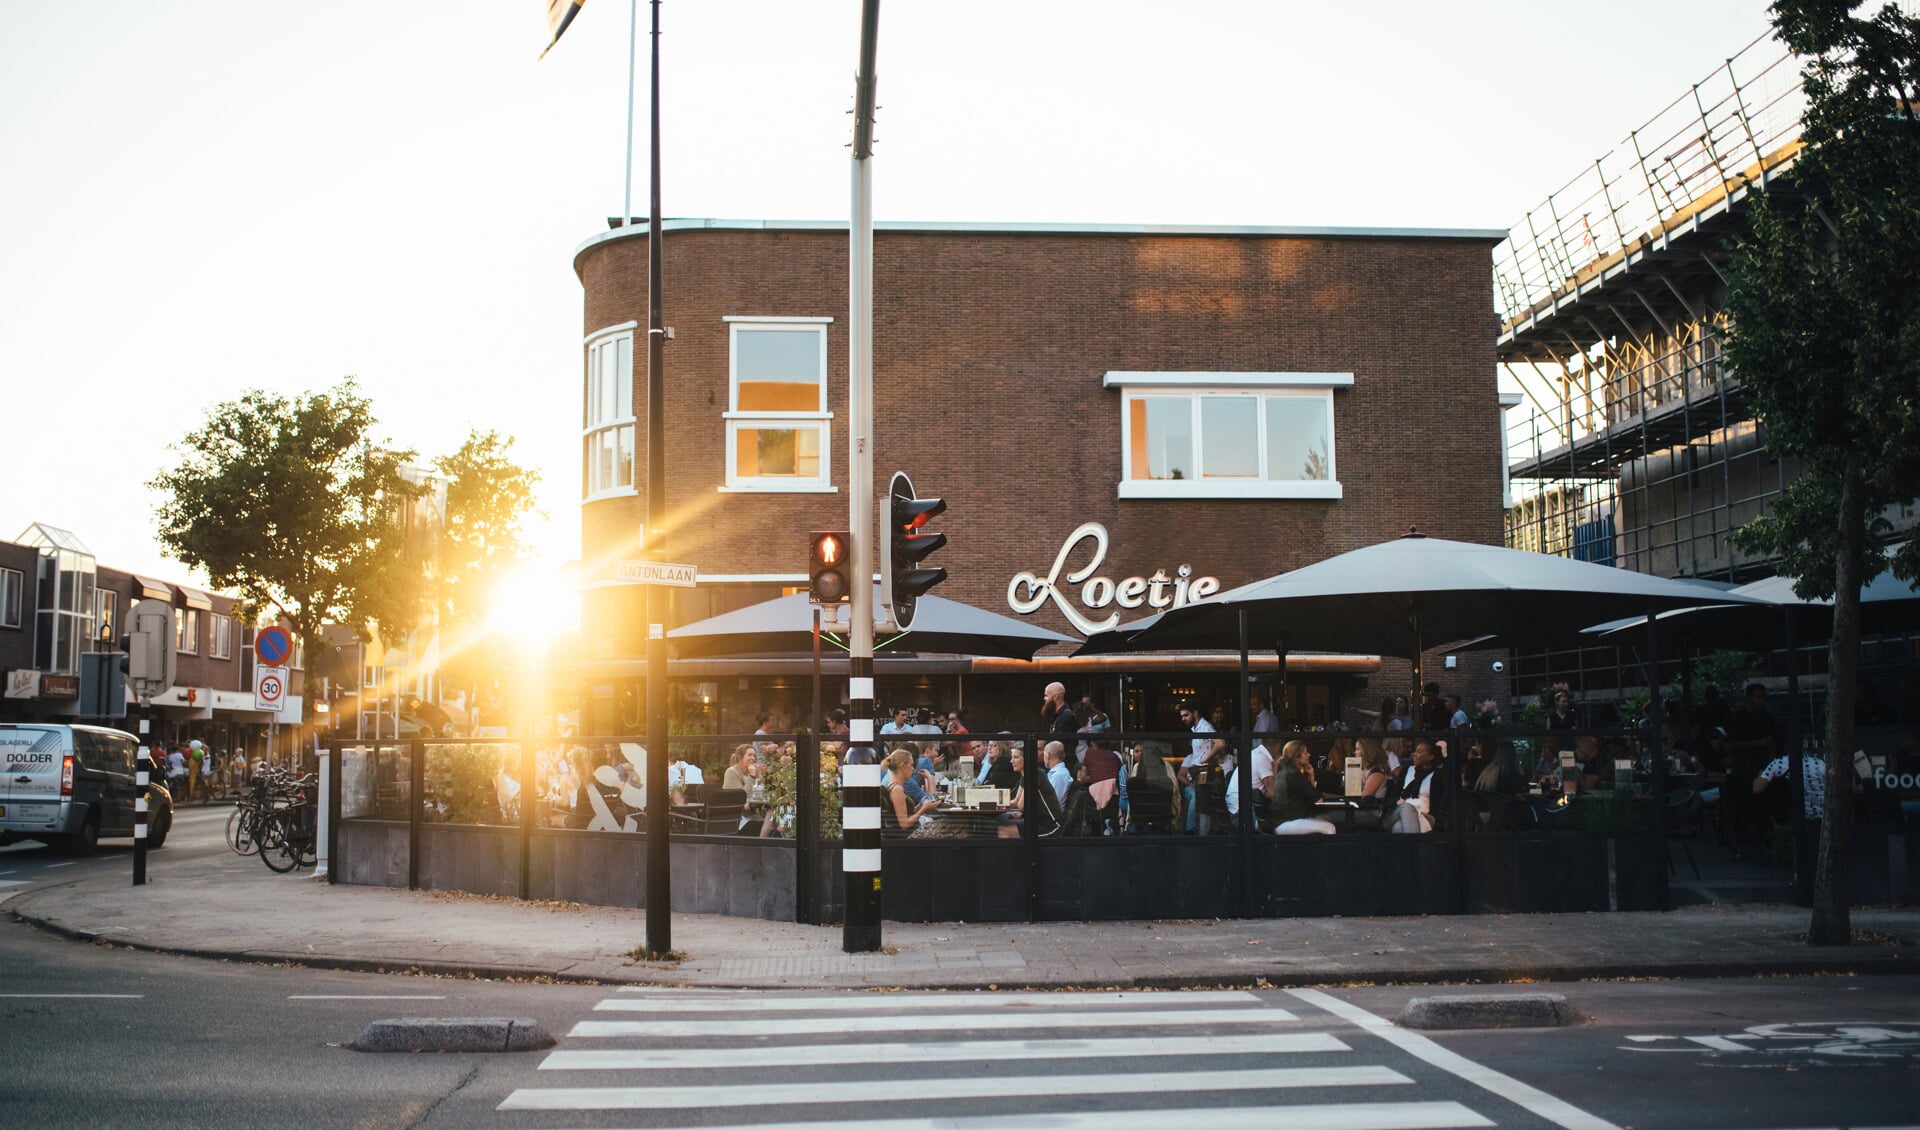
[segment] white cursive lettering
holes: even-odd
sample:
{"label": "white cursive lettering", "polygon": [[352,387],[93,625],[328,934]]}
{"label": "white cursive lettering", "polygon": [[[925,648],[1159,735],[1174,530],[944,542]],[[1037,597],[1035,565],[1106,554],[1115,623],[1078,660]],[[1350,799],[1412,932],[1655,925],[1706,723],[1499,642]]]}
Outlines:
{"label": "white cursive lettering", "polygon": [[[1133,576],[1118,580],[1094,575],[1103,563],[1109,547],[1109,533],[1101,523],[1087,522],[1074,529],[1063,544],[1045,578],[1024,570],[1014,575],[1009,584],[1007,597],[1010,608],[1018,614],[1032,615],[1050,600],[1076,629],[1088,635],[1115,627],[1121,618],[1118,610],[1096,621],[1071,605],[1062,589],[1084,583],[1079,600],[1088,609],[1097,611],[1117,605],[1121,609],[1135,609],[1146,606],[1159,610],[1195,602],[1221,590],[1218,579],[1210,576],[1194,577],[1191,565],[1180,564],[1171,578],[1163,567],[1149,577]],[[1092,556],[1084,565],[1064,575],[1069,557],[1081,542],[1092,539]]]}

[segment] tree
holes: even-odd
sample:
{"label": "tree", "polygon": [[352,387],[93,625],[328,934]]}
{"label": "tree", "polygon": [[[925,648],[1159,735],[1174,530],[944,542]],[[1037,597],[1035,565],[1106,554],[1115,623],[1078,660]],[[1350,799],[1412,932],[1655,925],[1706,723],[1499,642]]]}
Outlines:
{"label": "tree", "polygon": [[373,441],[370,434],[378,421],[350,376],[333,389],[294,397],[254,389],[209,409],[205,423],[173,448],[183,459],[148,484],[165,496],[158,518],[159,542],[182,562],[205,569],[216,586],[236,590],[248,615],[272,612],[286,619],[312,656],[320,654],[322,625],[330,623],[404,631],[414,625],[422,585],[405,549],[402,510],[421,490],[401,477],[401,468],[414,454]]}
{"label": "tree", "polygon": [[443,649],[451,666],[471,669],[470,662],[485,635],[485,623],[501,581],[530,558],[530,550],[521,537],[522,521],[532,511],[538,472],[518,466],[509,457],[513,438],[474,429],[457,452],[435,459],[435,466],[447,480],[447,516],[440,556],[439,608],[442,631],[450,645]]}
{"label": "tree", "polygon": [[1920,209],[1912,195],[1920,181],[1920,23],[1888,3],[1873,17],[1856,17],[1857,0],[1777,0],[1772,9],[1776,32],[1805,63],[1804,150],[1786,181],[1754,201],[1751,236],[1742,242],[1728,273],[1728,361],[1751,393],[1770,453],[1798,458],[1804,471],[1771,506],[1771,513],[1736,533],[1736,545],[1778,558],[1802,598],[1833,597],[1834,617],[1829,652],[1825,796],[1809,943],[1847,945],[1851,936],[1844,859],[1852,812],[1851,785],[1856,670],[1860,644],[1859,589],[1890,564],[1901,578],[1913,580],[1920,565],[1920,540],[1892,546],[1884,508],[1920,496]]}

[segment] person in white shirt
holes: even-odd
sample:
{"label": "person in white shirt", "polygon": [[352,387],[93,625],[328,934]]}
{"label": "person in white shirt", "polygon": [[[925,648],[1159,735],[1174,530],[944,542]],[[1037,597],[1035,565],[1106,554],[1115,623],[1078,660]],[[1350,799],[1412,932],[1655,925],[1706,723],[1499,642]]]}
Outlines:
{"label": "person in white shirt", "polygon": [[1065,751],[1064,744],[1058,741],[1051,741],[1045,745],[1043,752],[1047,768],[1046,777],[1064,813],[1067,792],[1072,785],[1072,776],[1065,764]]}
{"label": "person in white shirt", "polygon": [[1182,702],[1179,713],[1182,723],[1198,736],[1191,742],[1191,752],[1182,760],[1181,769],[1185,815],[1183,821],[1185,833],[1206,835],[1210,830],[1210,820],[1199,808],[1197,790],[1193,780],[1195,773],[1201,766],[1217,762],[1226,747],[1224,742],[1211,736],[1217,732],[1194,701]]}
{"label": "person in white shirt", "polygon": [[1279,731],[1279,724],[1263,693],[1257,692],[1250,696],[1250,705],[1254,708],[1253,734],[1257,736],[1273,735]]}
{"label": "person in white shirt", "polygon": [[[1274,778],[1275,764],[1273,756],[1264,743],[1257,740],[1251,751],[1252,767],[1252,785],[1255,792],[1270,795],[1269,782]],[[1239,813],[1239,774],[1235,773],[1229,776],[1226,794],[1226,804],[1229,812],[1237,817]]]}
{"label": "person in white shirt", "polygon": [[1438,760],[1434,746],[1422,740],[1413,747],[1411,764],[1405,770],[1400,797],[1391,831],[1403,833],[1424,833],[1432,831],[1431,791]]}
{"label": "person in white shirt", "polygon": [[1444,701],[1450,712],[1449,723],[1449,728],[1456,731],[1469,729],[1471,725],[1470,720],[1462,705],[1460,698],[1456,695],[1447,695]]}
{"label": "person in white shirt", "polygon": [[911,713],[906,707],[894,709],[891,719],[880,727],[878,733],[883,734],[899,734],[911,732]]}

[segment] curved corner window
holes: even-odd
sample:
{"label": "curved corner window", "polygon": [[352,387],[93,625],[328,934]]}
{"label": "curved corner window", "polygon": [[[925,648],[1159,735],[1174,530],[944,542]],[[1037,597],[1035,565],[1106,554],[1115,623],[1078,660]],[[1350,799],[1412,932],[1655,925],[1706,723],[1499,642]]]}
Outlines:
{"label": "curved corner window", "polygon": [[831,414],[827,410],[826,352],[827,319],[730,319],[730,397],[726,418],[726,489],[741,491],[831,491],[829,442]]}
{"label": "curved corner window", "polygon": [[633,334],[625,332],[597,337],[588,343],[583,464],[585,471],[585,495],[589,497],[633,492],[634,484]]}
{"label": "curved corner window", "polygon": [[1114,380],[1110,373],[1108,384],[1122,386],[1123,465],[1120,498],[1280,498],[1339,499],[1342,495],[1335,464],[1333,382],[1324,387],[1260,387],[1250,379],[1238,385],[1207,388],[1172,382],[1157,386],[1142,380]]}

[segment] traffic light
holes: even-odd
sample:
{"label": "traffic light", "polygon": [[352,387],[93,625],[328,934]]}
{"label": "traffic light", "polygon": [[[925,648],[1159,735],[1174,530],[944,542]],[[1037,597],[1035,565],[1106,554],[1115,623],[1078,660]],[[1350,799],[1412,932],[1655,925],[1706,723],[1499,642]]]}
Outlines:
{"label": "traffic light", "polygon": [[126,717],[126,682],[130,658],[125,654],[113,652],[94,652],[81,655],[81,686],[78,714],[83,717],[107,719]]}
{"label": "traffic light", "polygon": [[946,504],[939,498],[916,499],[913,485],[904,471],[893,475],[888,502],[888,548],[882,559],[886,590],[897,626],[903,631],[911,626],[918,597],[945,580],[948,574],[944,568],[922,568],[918,565],[925,557],[947,544],[945,533],[922,532],[926,522],[946,511]]}
{"label": "traffic light", "polygon": [[848,569],[849,538],[845,532],[817,532],[812,535],[810,545],[809,590],[811,602],[818,604],[837,604],[849,601],[851,594],[851,579]]}

